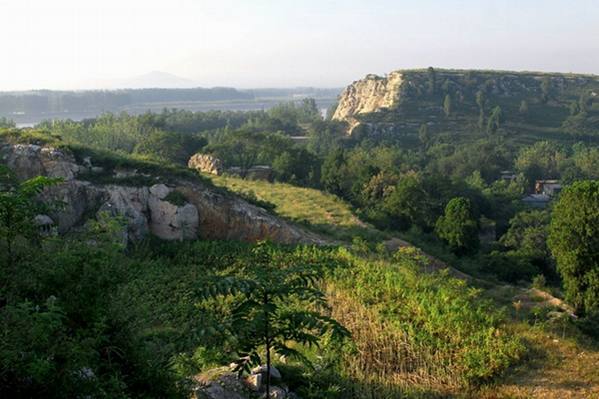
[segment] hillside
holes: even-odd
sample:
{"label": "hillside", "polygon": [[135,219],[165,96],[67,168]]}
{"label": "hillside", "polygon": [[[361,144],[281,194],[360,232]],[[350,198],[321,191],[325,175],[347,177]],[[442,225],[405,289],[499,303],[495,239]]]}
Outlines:
{"label": "hillside", "polygon": [[[474,388],[468,393],[458,397],[495,398],[526,398],[533,397],[558,399],[565,398],[599,398],[599,374],[595,371],[599,363],[599,350],[596,343],[576,330],[568,320],[562,302],[539,290],[522,288],[509,285],[497,285],[481,279],[474,279],[451,268],[449,272],[454,277],[467,280],[469,289],[476,287],[482,290],[482,297],[491,302],[493,308],[503,308],[509,314],[504,326],[508,333],[520,337],[526,345],[526,353],[520,361],[496,380]],[[398,250],[397,242],[402,246],[409,244],[376,229],[360,220],[353,212],[350,205],[334,196],[318,190],[299,187],[288,184],[246,180],[233,177],[206,175],[217,185],[257,200],[268,202],[277,214],[333,238],[347,242],[355,237],[366,238],[372,247],[384,242],[387,249]],[[378,342],[372,335],[377,327],[373,326],[370,311],[365,308],[356,308],[357,304],[347,305],[348,298],[337,292],[332,292],[330,300],[336,317],[353,328],[354,338],[365,356],[375,356],[371,351],[381,350],[379,361],[383,361],[388,343]],[[429,273],[447,265],[429,256],[420,272]],[[423,397],[455,394],[455,388],[444,386],[436,391],[425,393]],[[381,371],[381,378],[401,384],[406,383],[400,373],[390,376]],[[374,265],[393,270],[394,264],[381,262]],[[454,383],[454,379],[449,379],[448,384]],[[374,375],[376,371],[368,370]]]}
{"label": "hillside", "polygon": [[60,202],[61,206],[48,213],[50,224],[62,235],[78,230],[95,217],[101,218],[103,214],[121,218],[124,225],[122,234],[124,241],[137,242],[151,234],[165,240],[214,239],[236,240],[252,242],[265,239],[275,242],[292,244],[303,243],[321,243],[320,238],[286,222],[247,202],[228,191],[215,187],[208,181],[185,169],[125,157],[80,146],[68,145],[56,138],[9,130],[0,132],[0,166],[5,165],[21,180],[42,176],[61,179],[60,183],[44,192],[42,198],[46,202]]}
{"label": "hillside", "polygon": [[334,195],[315,189],[294,186],[290,184],[280,183],[274,184],[264,181],[254,181],[228,176],[204,175],[210,178],[216,186],[224,187],[249,199],[273,208],[277,215],[295,223],[302,225],[316,232],[327,235],[332,238],[343,241],[350,241],[355,237],[360,237],[372,240],[382,240],[386,235],[365,223],[355,216],[348,204]]}
{"label": "hillside", "polygon": [[407,143],[417,141],[417,133],[423,124],[427,125],[430,133],[441,134],[451,132],[458,136],[487,130],[488,124],[496,107],[500,107],[499,126],[503,134],[517,136],[518,140],[529,143],[534,140],[562,138],[563,134],[581,136],[596,135],[599,131],[599,77],[591,75],[490,71],[430,69],[394,71],[385,77],[370,75],[348,86],[341,95],[333,119],[347,122],[350,134],[364,133],[373,136],[393,136]]}

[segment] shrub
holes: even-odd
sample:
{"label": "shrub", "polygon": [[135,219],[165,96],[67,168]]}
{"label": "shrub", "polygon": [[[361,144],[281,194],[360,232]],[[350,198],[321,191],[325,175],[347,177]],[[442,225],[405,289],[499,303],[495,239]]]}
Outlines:
{"label": "shrub", "polygon": [[490,254],[486,255],[481,258],[482,262],[481,269],[484,272],[495,276],[500,280],[512,283],[516,283],[522,281],[530,281],[534,276],[539,274],[539,269],[528,261],[528,259],[514,252],[510,252],[506,253],[497,251],[492,251]]}
{"label": "shrub", "polygon": [[562,192],[558,201],[553,210],[548,243],[552,253],[556,259],[558,270],[563,279],[566,298],[575,308],[578,313],[583,315],[587,312],[599,311],[599,181],[582,181],[573,184]]}
{"label": "shrub", "polygon": [[164,200],[174,205],[178,206],[182,206],[189,202],[187,201],[185,196],[180,192],[179,191],[173,190],[164,198]]}

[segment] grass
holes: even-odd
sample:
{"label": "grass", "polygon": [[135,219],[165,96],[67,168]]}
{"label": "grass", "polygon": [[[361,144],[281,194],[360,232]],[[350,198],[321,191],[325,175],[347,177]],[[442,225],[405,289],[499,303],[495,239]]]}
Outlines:
{"label": "grass", "polygon": [[212,182],[217,186],[226,188],[245,197],[254,197],[258,200],[274,205],[274,211],[280,216],[295,223],[302,225],[315,232],[327,235],[334,239],[348,242],[357,236],[370,241],[379,241],[385,239],[386,235],[360,220],[352,211],[350,205],[337,197],[315,189],[299,187],[284,183],[271,183],[263,181],[244,180],[240,178],[227,176],[211,176]]}
{"label": "grass", "polygon": [[[510,365],[517,364],[525,349],[518,335],[509,333],[505,322],[507,314],[482,296],[482,291],[473,289],[465,282],[449,276],[446,272],[424,273],[421,269],[430,261],[414,248],[403,248],[391,257],[349,257],[352,267],[339,269],[334,278],[329,281],[328,294],[333,316],[350,330],[358,356],[349,355],[343,364],[344,371],[351,379],[371,388],[365,391],[356,386],[358,396],[375,398],[396,397],[396,393],[413,391],[417,387],[425,392],[436,393],[433,397],[441,397],[472,389],[504,372]],[[407,397],[420,397],[415,394]]]}

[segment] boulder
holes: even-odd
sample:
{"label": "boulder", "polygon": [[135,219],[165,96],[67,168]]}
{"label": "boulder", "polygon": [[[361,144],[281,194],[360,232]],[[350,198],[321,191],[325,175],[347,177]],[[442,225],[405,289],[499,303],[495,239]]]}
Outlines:
{"label": "boulder", "polygon": [[79,172],[81,168],[77,165],[73,156],[55,148],[49,147],[45,147],[41,149],[40,154],[42,164],[48,176],[62,178],[66,180],[73,180]]}
{"label": "boulder", "polygon": [[287,398],[287,391],[280,387],[276,386],[271,386],[270,391],[269,399],[283,399]]}
{"label": "boulder", "polygon": [[172,191],[172,189],[171,189],[164,184],[158,184],[151,186],[149,189],[150,194],[157,198],[157,199],[162,200],[166,198]]}
{"label": "boulder", "polygon": [[123,216],[127,222],[127,238],[130,242],[142,239],[149,232],[149,228],[146,214],[148,210],[148,200],[150,195],[147,187],[132,187],[112,185],[105,187],[110,198],[100,208],[97,212],[107,212],[114,216]]}
{"label": "boulder", "polygon": [[188,167],[196,170],[200,172],[212,174],[217,175],[221,175],[223,171],[223,165],[221,160],[210,154],[205,154],[197,153],[190,158],[188,162]]}
{"label": "boulder", "polygon": [[193,239],[197,238],[199,223],[199,214],[197,209],[194,205],[187,203],[181,206],[169,202],[165,199],[172,190],[163,184],[158,184],[149,188],[150,196],[148,202],[148,206],[150,214],[150,229],[153,234],[160,238],[167,240],[178,240]]}
{"label": "boulder", "polygon": [[195,399],[246,399],[251,396],[251,391],[247,389],[242,380],[239,379],[236,373],[231,372],[228,367],[226,367],[209,370],[193,377],[197,385],[193,389]]}
{"label": "boulder", "polygon": [[[263,375],[265,381],[266,380],[267,368],[266,364],[261,366],[258,366],[252,369],[251,372],[252,375],[260,374]],[[280,373],[278,369],[276,367],[272,366],[271,365],[270,372],[271,380],[276,379],[280,380],[282,378]]]}
{"label": "boulder", "polygon": [[70,180],[59,184],[48,187],[42,192],[41,199],[54,205],[48,215],[55,221],[58,233],[63,234],[68,232],[76,226],[84,224],[88,215],[93,215],[107,197],[106,192],[92,185],[91,183],[77,180]]}
{"label": "boulder", "polygon": [[81,169],[76,163],[74,157],[69,152],[51,147],[42,147],[38,145],[28,144],[15,144],[2,147],[1,152],[1,159],[7,166],[13,170],[18,178],[23,180],[32,178],[41,175],[51,177],[62,178],[66,180],[72,180]]}

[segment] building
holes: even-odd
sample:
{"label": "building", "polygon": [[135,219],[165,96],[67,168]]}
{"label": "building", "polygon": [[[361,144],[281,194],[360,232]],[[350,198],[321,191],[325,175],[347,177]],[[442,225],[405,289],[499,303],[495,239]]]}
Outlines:
{"label": "building", "polygon": [[537,180],[535,184],[535,194],[543,194],[552,197],[556,195],[561,191],[562,187],[558,180]]}
{"label": "building", "polygon": [[551,201],[551,197],[549,195],[543,194],[532,194],[523,198],[522,201],[526,204],[532,207],[541,208],[542,208],[546,207],[549,202]]}
{"label": "building", "polygon": [[501,177],[501,180],[505,181],[508,183],[512,182],[512,181],[516,180],[517,176],[513,171],[505,170],[507,171],[501,171],[500,173]]}

